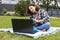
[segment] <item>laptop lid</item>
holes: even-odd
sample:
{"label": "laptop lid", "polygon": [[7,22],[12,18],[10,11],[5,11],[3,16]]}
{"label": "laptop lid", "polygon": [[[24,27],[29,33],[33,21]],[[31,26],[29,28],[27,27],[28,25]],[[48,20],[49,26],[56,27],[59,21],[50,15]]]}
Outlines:
{"label": "laptop lid", "polygon": [[12,23],[13,29],[14,32],[18,32],[25,33],[29,33],[34,34],[33,29],[33,23],[32,25],[33,21],[29,19],[12,19]]}

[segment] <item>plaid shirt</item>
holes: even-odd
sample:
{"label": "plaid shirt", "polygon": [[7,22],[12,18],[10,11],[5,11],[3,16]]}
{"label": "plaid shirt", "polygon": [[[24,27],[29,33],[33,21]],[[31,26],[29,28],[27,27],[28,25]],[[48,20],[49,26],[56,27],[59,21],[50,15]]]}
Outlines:
{"label": "plaid shirt", "polygon": [[42,23],[36,23],[34,22],[35,25],[40,24],[42,24],[46,22],[49,22],[50,18],[49,20],[49,15],[47,13],[44,9],[39,9],[38,13],[39,13],[38,17],[36,19],[33,14],[32,16],[31,14],[30,19],[33,20],[35,19],[38,20],[44,19],[44,22]]}

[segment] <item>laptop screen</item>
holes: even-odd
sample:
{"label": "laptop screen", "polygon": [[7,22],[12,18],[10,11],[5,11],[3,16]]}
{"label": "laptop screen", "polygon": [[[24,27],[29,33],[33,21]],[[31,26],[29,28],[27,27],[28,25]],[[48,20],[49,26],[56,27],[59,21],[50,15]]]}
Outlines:
{"label": "laptop screen", "polygon": [[13,31],[16,32],[28,33],[34,33],[33,30],[33,24],[32,23],[33,21],[29,19],[12,19],[12,21]]}

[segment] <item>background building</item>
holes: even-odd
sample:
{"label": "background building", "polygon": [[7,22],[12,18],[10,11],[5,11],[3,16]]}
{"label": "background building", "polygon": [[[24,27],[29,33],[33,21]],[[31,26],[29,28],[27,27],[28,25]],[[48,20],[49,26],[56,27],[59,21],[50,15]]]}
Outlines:
{"label": "background building", "polygon": [[2,14],[2,11],[4,8],[8,10],[9,11],[14,11],[14,5],[18,3],[18,0],[0,0],[0,14]]}

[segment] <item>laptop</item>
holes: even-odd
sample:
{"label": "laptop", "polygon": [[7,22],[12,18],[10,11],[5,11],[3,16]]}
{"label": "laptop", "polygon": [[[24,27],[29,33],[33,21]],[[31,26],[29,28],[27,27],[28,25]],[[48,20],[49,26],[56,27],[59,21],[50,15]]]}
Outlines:
{"label": "laptop", "polygon": [[27,33],[34,34],[33,27],[33,21],[29,19],[12,19],[13,32],[17,33],[15,32],[22,33]]}

